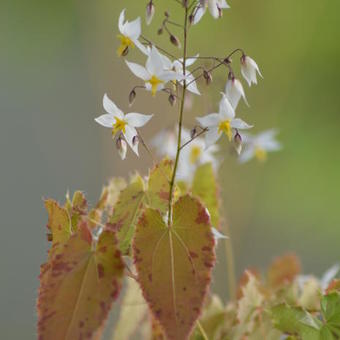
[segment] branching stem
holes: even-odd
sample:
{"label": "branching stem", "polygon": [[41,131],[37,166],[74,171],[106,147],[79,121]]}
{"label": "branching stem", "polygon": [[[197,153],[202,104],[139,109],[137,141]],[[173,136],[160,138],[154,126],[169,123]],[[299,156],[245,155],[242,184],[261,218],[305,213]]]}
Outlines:
{"label": "branching stem", "polygon": [[[181,101],[180,102],[179,116],[178,127],[178,133],[177,150],[172,177],[170,181],[169,197],[168,216],[168,225],[170,228],[172,221],[172,207],[173,201],[174,187],[178,165],[181,149],[182,131],[183,117],[184,109],[184,105],[187,86],[185,78],[183,82]],[[187,64],[186,63],[187,55],[187,44],[188,22],[188,9],[186,5],[185,7],[184,30],[183,47],[183,65]],[[183,67],[183,76],[185,77],[186,73],[186,69],[187,68]]]}

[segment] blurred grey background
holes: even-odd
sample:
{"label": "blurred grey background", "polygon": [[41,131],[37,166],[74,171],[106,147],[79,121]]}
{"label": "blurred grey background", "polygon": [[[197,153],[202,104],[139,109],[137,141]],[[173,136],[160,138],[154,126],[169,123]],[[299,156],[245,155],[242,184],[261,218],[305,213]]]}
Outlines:
{"label": "blurred grey background", "polygon": [[[0,58],[1,84],[0,99],[1,225],[2,231],[0,265],[1,271],[0,312],[1,339],[35,339],[35,300],[37,295],[39,267],[46,257],[47,243],[45,236],[47,217],[43,207],[42,197],[52,197],[62,201],[67,190],[84,189],[91,205],[98,198],[103,184],[113,175],[125,175],[136,167],[144,174],[151,163],[144,152],[139,160],[131,154],[124,163],[119,160],[109,131],[96,125],[92,118],[102,113],[102,96],[106,92],[124,109],[128,109],[127,96],[137,80],[130,75],[122,60],[116,57],[117,39],[117,22],[120,11],[126,7],[129,20],[144,14],[146,1],[82,1],[2,0],[0,11]],[[272,258],[288,250],[295,251],[301,258],[305,271],[319,275],[340,258],[339,243],[340,232],[339,195],[340,154],[339,149],[340,102],[339,89],[340,32],[338,23],[339,1],[275,0],[230,0],[231,9],[224,12],[224,19],[216,22],[208,15],[190,33],[190,53],[223,55],[236,47],[242,47],[258,62],[264,75],[258,87],[247,88],[247,96],[252,108],[240,107],[241,116],[254,123],[258,131],[275,126],[281,130],[280,139],[285,146],[282,152],[271,156],[266,164],[252,163],[242,166],[227,155],[220,172],[223,200],[223,212],[231,227],[238,275],[248,266],[266,267]],[[151,98],[149,94],[140,94],[133,109],[145,113],[155,113],[156,117],[144,131],[148,139],[162,127],[174,124],[178,113],[168,106],[166,97]],[[215,107],[226,75],[221,72],[216,75],[211,89],[204,89],[207,99],[196,99],[193,112],[186,114],[185,122],[190,128],[194,116],[204,114]],[[219,261],[215,277],[215,288],[226,300],[227,288],[223,246],[219,246]],[[159,1],[154,25],[145,29],[145,34],[154,38],[165,7],[176,16],[176,3],[170,0]],[[137,61],[144,60],[134,52],[127,59]],[[167,40],[160,36],[156,41],[166,46]]]}

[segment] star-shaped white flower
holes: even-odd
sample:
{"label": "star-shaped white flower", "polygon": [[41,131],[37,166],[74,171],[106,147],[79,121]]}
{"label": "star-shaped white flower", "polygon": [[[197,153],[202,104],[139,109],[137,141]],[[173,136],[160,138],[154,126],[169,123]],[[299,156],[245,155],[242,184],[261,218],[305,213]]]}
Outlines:
{"label": "star-shaped white flower", "polygon": [[[158,52],[161,57],[163,64],[164,70],[173,71],[177,73],[182,79],[183,80],[179,80],[179,82],[183,87],[184,81],[185,78],[186,80],[187,86],[187,90],[197,95],[201,94],[198,89],[197,86],[194,75],[186,68],[192,66],[195,62],[197,60],[198,54],[194,57],[186,59],[185,67],[186,69],[186,75],[184,79],[183,72],[183,59],[181,58],[177,60],[172,61],[166,56]],[[145,54],[149,57],[150,57],[152,49],[148,46],[147,45]]]}
{"label": "star-shaped white flower", "polygon": [[150,53],[146,52],[148,56],[145,68],[138,64],[126,61],[129,68],[134,75],[140,78],[145,81],[145,86],[147,90],[151,92],[153,96],[159,91],[163,89],[166,83],[170,81],[181,80],[183,79],[183,75],[176,72],[168,70],[168,68],[165,64],[164,57],[158,52],[157,48],[153,46]]}
{"label": "star-shaped white flower", "polygon": [[271,129],[258,134],[253,136],[254,135],[246,134],[242,135],[243,142],[244,146],[244,150],[239,157],[239,162],[244,163],[254,158],[260,161],[265,161],[267,158],[267,153],[280,150],[282,147],[281,145],[275,138],[278,132],[277,130]]}
{"label": "star-shaped white flower", "polygon": [[198,4],[194,12],[193,24],[197,24],[202,18],[208,8],[212,16],[216,19],[222,16],[222,10],[230,8],[231,7],[227,4],[226,0],[198,0]]}
{"label": "star-shaped white flower", "polygon": [[135,46],[143,52],[145,51],[145,48],[138,40],[141,34],[141,20],[139,16],[136,20],[131,22],[125,21],[125,8],[120,14],[118,26],[120,33],[118,37],[121,43],[116,53],[120,56],[125,56],[128,52],[129,48],[134,48]]}
{"label": "star-shaped white flower", "polygon": [[[208,148],[205,147],[205,142],[203,138],[197,137],[182,149],[179,160],[179,163],[177,177],[178,180],[191,181],[196,170],[200,165],[207,163],[211,163],[216,172],[218,167],[219,162],[216,156],[216,152],[220,149],[217,145],[213,145]],[[182,145],[190,140],[191,138],[189,131],[185,129],[182,129]]]}
{"label": "star-shaped white flower", "polygon": [[242,97],[245,102],[247,106],[249,106],[245,94],[242,84],[239,79],[238,79],[233,76],[231,76],[227,81],[225,89],[225,93],[227,98],[231,104],[234,110],[236,110],[238,104],[241,98]]}
{"label": "star-shaped white flower", "polygon": [[102,115],[94,119],[96,122],[104,127],[111,128],[113,136],[118,134],[122,134],[127,142],[131,148],[136,154],[138,157],[138,134],[136,129],[143,126],[151,119],[153,115],[146,115],[138,113],[129,113],[125,115],[115,104],[114,102],[110,100],[106,94],[105,94],[103,98],[103,106],[107,114]]}
{"label": "star-shaped white flower", "polygon": [[244,129],[248,129],[252,127],[242,120],[238,118],[235,118],[235,112],[229,101],[226,97],[224,93],[222,93],[222,98],[219,105],[219,113],[215,113],[209,114],[205,116],[196,118],[203,128],[208,128],[208,130],[205,134],[205,140],[206,148],[216,143],[223,133],[228,137],[229,141],[231,141],[233,136],[233,129],[237,129],[240,130]]}
{"label": "star-shaped white flower", "polygon": [[250,87],[252,83],[257,84],[257,78],[256,73],[258,73],[263,79],[263,77],[256,62],[251,58],[249,56],[243,55],[241,58],[241,73],[244,78],[247,82]]}

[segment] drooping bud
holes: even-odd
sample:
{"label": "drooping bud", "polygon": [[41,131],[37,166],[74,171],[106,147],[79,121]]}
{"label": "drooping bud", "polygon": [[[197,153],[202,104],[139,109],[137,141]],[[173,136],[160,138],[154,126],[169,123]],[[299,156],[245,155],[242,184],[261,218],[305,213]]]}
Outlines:
{"label": "drooping bud", "polygon": [[191,131],[190,134],[192,140],[196,135],[197,133],[197,130],[195,126]]}
{"label": "drooping bud", "polygon": [[155,13],[155,7],[152,0],[150,0],[146,7],[146,24],[149,25],[150,25],[151,22]]}
{"label": "drooping bud", "polygon": [[134,147],[137,143],[138,145],[139,139],[139,138],[137,135],[132,138],[132,143]]}
{"label": "drooping bud", "polygon": [[134,102],[136,97],[136,91],[134,89],[130,92],[129,97],[129,103],[130,107]]}
{"label": "drooping bud", "polygon": [[116,141],[116,147],[121,158],[123,161],[126,157],[127,149],[127,144],[125,140],[120,136],[119,136]]}
{"label": "drooping bud", "polygon": [[257,72],[263,79],[263,77],[256,62],[251,58],[250,57],[243,54],[240,59],[241,63],[241,73],[244,78],[247,82],[250,87],[251,85],[252,84],[257,84]]}
{"label": "drooping bud", "polygon": [[162,27],[158,29],[157,33],[158,35],[162,35],[163,33],[163,28]]}
{"label": "drooping bud", "polygon": [[179,48],[181,47],[181,44],[179,40],[175,35],[171,34],[170,35],[170,42],[175,46]]}
{"label": "drooping bud", "polygon": [[170,106],[174,106],[176,103],[176,97],[175,95],[171,93],[172,94],[170,94],[168,99],[170,104],[172,105]]}
{"label": "drooping bud", "polygon": [[168,18],[170,17],[170,15],[168,11],[165,11],[164,14],[165,17]]}
{"label": "drooping bud", "polygon": [[194,21],[194,16],[195,15],[191,14],[189,16],[189,23],[192,25]]}
{"label": "drooping bud", "polygon": [[209,71],[205,70],[203,72],[203,76],[205,80],[207,85],[211,85],[210,84],[212,81],[212,75]]}
{"label": "drooping bud", "polygon": [[238,155],[240,155],[242,150],[242,138],[238,131],[237,131],[234,137],[234,146],[236,151]]}

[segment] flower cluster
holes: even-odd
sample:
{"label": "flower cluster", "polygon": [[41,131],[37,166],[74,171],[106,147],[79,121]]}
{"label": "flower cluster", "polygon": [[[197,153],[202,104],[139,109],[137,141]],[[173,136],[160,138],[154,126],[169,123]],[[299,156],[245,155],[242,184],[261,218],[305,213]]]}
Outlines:
{"label": "flower cluster", "polygon": [[[181,131],[163,130],[153,139],[153,145],[157,150],[158,154],[179,160],[177,178],[188,180],[197,166],[210,161],[216,170],[218,166],[217,154],[220,149],[216,144],[223,135],[233,145],[242,163],[254,158],[262,161],[266,159],[267,152],[279,150],[281,146],[275,139],[276,130],[269,130],[253,136],[245,132],[254,126],[235,116],[237,107],[241,99],[249,106],[242,83],[235,75],[232,66],[232,56],[236,53],[241,53],[240,62],[240,73],[248,85],[257,84],[257,75],[262,76],[257,63],[240,49],[235,50],[223,59],[213,57],[187,56],[177,58],[154,44],[142,35],[141,19],[138,18],[130,22],[125,19],[125,9],[120,13],[118,25],[120,44],[117,51],[118,56],[126,57],[135,46],[146,57],[145,66],[129,61],[125,61],[128,68],[136,77],[142,80],[142,84],[134,87],[131,91],[129,97],[129,102],[131,106],[136,98],[136,90],[142,88],[150,92],[153,97],[159,92],[168,93],[170,105],[174,105],[179,97],[178,93],[180,87],[196,95],[202,94],[196,82],[202,77],[209,86],[212,80],[212,72],[216,67],[210,70],[203,66],[198,66],[191,70],[191,66],[202,59],[206,61],[210,59],[228,68],[228,78],[218,106],[219,111],[195,118],[199,125],[193,128],[191,132],[183,128]],[[138,146],[141,136],[137,129],[143,127],[153,116],[136,113],[124,114],[105,94],[103,102],[104,109],[107,113],[95,119],[98,124],[112,129],[112,135],[116,140],[116,145],[122,160],[126,157],[128,144],[137,156]],[[225,0],[199,0],[191,8],[191,13],[189,17],[189,25],[197,24],[208,9],[214,19],[222,17],[222,10],[230,7]],[[157,33],[162,34],[164,30],[169,34],[171,43],[180,47],[180,41],[169,29],[169,24],[177,24],[170,20],[170,14],[166,11],[162,26]],[[151,0],[146,5],[146,23],[150,25],[155,13],[155,3]]]}

